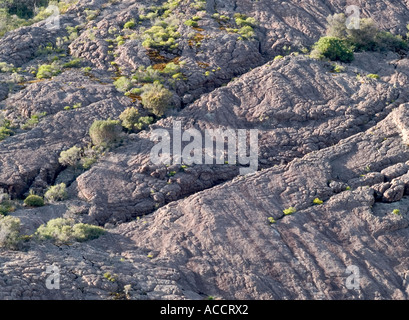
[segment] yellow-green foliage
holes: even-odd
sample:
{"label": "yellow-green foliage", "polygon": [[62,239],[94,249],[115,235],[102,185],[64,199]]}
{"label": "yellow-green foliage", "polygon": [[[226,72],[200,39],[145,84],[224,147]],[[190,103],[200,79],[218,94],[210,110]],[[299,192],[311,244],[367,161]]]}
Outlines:
{"label": "yellow-green foliage", "polygon": [[35,233],[35,237],[40,240],[51,240],[57,243],[70,243],[75,241],[79,242],[83,242],[89,240],[95,239],[99,237],[105,233],[104,229],[100,227],[92,225],[80,223],[75,224],[73,220],[61,218],[57,218],[51,220],[46,224],[40,226]]}

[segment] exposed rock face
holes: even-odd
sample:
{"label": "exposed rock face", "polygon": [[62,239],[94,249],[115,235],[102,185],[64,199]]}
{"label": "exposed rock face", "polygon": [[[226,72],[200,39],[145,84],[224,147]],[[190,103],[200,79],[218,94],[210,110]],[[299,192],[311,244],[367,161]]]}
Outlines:
{"label": "exposed rock face", "polygon": [[[0,299],[201,299],[211,296],[227,299],[409,299],[408,268],[409,149],[408,58],[395,53],[358,53],[354,62],[343,65],[344,72],[334,72],[333,63],[315,60],[303,54],[288,52],[310,46],[324,33],[327,15],[345,11],[345,1],[316,2],[234,1],[206,1],[204,11],[197,10],[195,1],[184,2],[172,10],[172,19],[178,18],[179,45],[174,51],[156,52],[143,46],[142,34],[153,22],[137,17],[149,13],[150,2],[92,0],[76,3],[60,16],[61,29],[49,31],[45,21],[7,33],[0,41],[0,61],[22,69],[0,73],[0,115],[13,123],[14,134],[0,142],[0,187],[17,203],[30,189],[42,195],[50,185],[67,181],[69,200],[34,209],[20,206],[11,215],[21,219],[23,234],[33,234],[39,226],[54,218],[62,217],[105,226],[107,234],[89,242],[64,245],[28,240],[20,252],[0,248]],[[75,146],[84,147],[90,143],[89,129],[94,120],[115,119],[127,108],[133,106],[146,115],[136,93],[127,97],[112,84],[120,76],[132,77],[139,68],[152,66],[158,70],[171,61],[180,64],[182,80],[165,83],[171,88],[176,107],[147,129],[135,134],[126,134],[121,145],[106,151],[88,171],[74,173],[57,162],[60,152]],[[258,129],[258,173],[239,176],[240,166],[231,164],[155,165],[151,162],[152,132],[156,129],[172,130],[174,123],[181,123],[181,130],[196,129],[202,133],[209,129]],[[373,17],[381,28],[404,34],[409,8],[405,1],[376,1],[362,4],[363,15]],[[39,80],[34,77],[38,66],[55,61],[66,62],[77,56],[89,70],[67,67],[50,79]],[[242,39],[231,29],[235,13],[243,13],[258,20],[253,39]],[[48,267],[52,265],[59,267],[61,288],[57,291],[47,289]],[[56,48],[62,37],[70,37],[62,47],[65,54],[52,56],[38,52],[50,43]],[[348,274],[357,267],[360,275],[360,289],[348,289]],[[202,17],[197,28],[188,27],[184,21],[197,14]],[[23,127],[35,115],[43,115],[32,129]],[[123,25],[133,18],[137,25],[127,31]],[[294,207],[295,213],[287,215],[282,210]],[[380,79],[369,79],[367,74],[378,74]],[[77,27],[78,36],[73,36],[70,27]],[[213,13],[228,16],[223,21]],[[280,59],[272,59],[279,54],[287,55]],[[0,204],[6,197],[0,192]]]}

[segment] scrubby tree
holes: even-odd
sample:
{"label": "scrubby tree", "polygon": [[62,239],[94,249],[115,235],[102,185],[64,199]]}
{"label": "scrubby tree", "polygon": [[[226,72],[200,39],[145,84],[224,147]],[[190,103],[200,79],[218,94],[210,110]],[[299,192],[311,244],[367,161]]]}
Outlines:
{"label": "scrubby tree", "polygon": [[353,50],[352,49],[345,40],[340,39],[335,37],[330,37],[322,37],[314,46],[312,51],[311,56],[315,58],[327,58],[334,61],[338,60],[342,62],[351,62],[354,58]]}
{"label": "scrubby tree", "polygon": [[20,219],[15,217],[9,216],[0,216],[0,246],[5,248],[14,250],[19,249],[20,245],[21,245],[22,241],[20,233],[21,227]]}
{"label": "scrubby tree", "polygon": [[66,190],[66,186],[65,182],[54,186],[51,186],[46,192],[44,196],[45,199],[52,202],[57,201],[62,201],[67,199],[68,195],[67,191]]}
{"label": "scrubby tree", "polygon": [[119,118],[122,122],[122,126],[132,132],[135,128],[135,126],[138,122],[140,117],[139,114],[138,110],[134,107],[130,107],[123,111],[119,117]]}
{"label": "scrubby tree", "polygon": [[347,34],[346,18],[345,14],[341,13],[342,14],[336,14],[328,16],[327,20],[328,24],[326,35],[330,37],[334,37],[342,39],[346,38]]}
{"label": "scrubby tree", "polygon": [[39,240],[50,240],[57,243],[69,243],[74,241],[83,242],[89,240],[95,239],[105,233],[104,229],[100,227],[92,225],[80,223],[75,224],[73,220],[69,219],[60,218],[56,218],[48,221],[47,223],[39,227],[35,233],[35,237]]}
{"label": "scrubby tree", "polygon": [[141,96],[144,107],[154,114],[159,117],[163,116],[166,111],[171,105],[172,93],[166,88],[161,84],[156,82],[152,84],[145,84],[143,87],[143,92]]}
{"label": "scrubby tree", "polygon": [[79,160],[80,162],[81,157],[82,149],[78,147],[75,146],[67,150],[60,153],[59,162],[60,164],[64,166],[68,166],[77,167]]}
{"label": "scrubby tree", "polygon": [[122,127],[119,120],[113,120],[107,119],[109,120],[96,120],[91,126],[89,132],[92,141],[95,146],[100,147],[106,148],[112,146],[119,141],[121,137]]}

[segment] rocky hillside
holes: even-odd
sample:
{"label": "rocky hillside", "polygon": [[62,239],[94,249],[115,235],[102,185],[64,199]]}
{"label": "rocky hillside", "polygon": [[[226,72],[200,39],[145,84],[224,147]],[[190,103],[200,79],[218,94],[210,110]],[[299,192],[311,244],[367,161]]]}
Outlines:
{"label": "rocky hillside", "polygon": [[[44,8],[33,17],[4,16],[16,23],[0,40],[0,299],[409,299],[409,228],[409,62],[406,50],[358,51],[350,64],[311,57],[312,45],[325,35],[328,15],[346,12],[346,1],[196,0],[143,1],[139,0],[80,0],[51,3],[61,14],[54,16]],[[152,134],[155,129],[170,129],[178,122],[183,130],[233,129],[258,129],[258,172],[241,176],[239,164],[154,165],[151,161]],[[376,1],[361,3],[361,18],[372,18],[378,29],[405,37],[409,20],[409,4],[404,1]],[[113,144],[99,144],[92,134],[95,123],[102,120],[116,128],[122,119],[122,128]],[[169,99],[166,110],[151,108],[147,96],[152,87]],[[138,113],[138,128],[126,128],[122,116],[131,109]],[[347,283],[351,265],[359,270],[359,287],[350,289]],[[58,267],[60,289],[49,289],[50,266]]]}

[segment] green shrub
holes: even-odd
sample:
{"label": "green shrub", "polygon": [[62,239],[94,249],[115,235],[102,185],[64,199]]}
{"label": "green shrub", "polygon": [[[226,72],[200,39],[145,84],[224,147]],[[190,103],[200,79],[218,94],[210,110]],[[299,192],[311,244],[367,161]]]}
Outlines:
{"label": "green shrub", "polygon": [[11,122],[0,115],[0,141],[1,141],[14,134],[10,127],[11,127]]}
{"label": "green shrub", "polygon": [[145,84],[143,87],[143,92],[141,96],[144,107],[154,114],[159,117],[163,116],[163,115],[170,106],[172,97],[172,93],[161,84],[155,83],[151,84]]}
{"label": "green shrub", "polygon": [[92,69],[91,67],[85,67],[82,69],[84,72],[85,73],[89,73],[93,70]]}
{"label": "green shrub", "polygon": [[46,64],[40,66],[37,73],[37,78],[39,79],[50,78],[59,74],[61,71],[60,67],[55,63],[53,63],[48,65]]}
{"label": "green shrub", "polygon": [[288,207],[290,208],[283,210],[283,213],[286,215],[290,215],[296,212],[296,208],[292,207]]}
{"label": "green shrub", "polygon": [[313,201],[314,204],[319,205],[323,204],[323,201],[318,198],[315,198]]}
{"label": "green shrub", "polygon": [[270,224],[275,224],[276,222],[276,221],[273,217],[269,217],[268,220]]}
{"label": "green shrub", "polygon": [[348,39],[354,46],[356,51],[376,51],[378,44],[377,39],[378,29],[373,20],[371,19],[360,19],[360,29],[353,29],[347,30],[348,35]]}
{"label": "green shrub", "polygon": [[173,62],[169,62],[171,63],[166,64],[165,68],[161,72],[169,75],[173,75],[179,73],[181,69],[179,65],[178,65]]}
{"label": "green shrub", "polygon": [[332,37],[343,39],[345,39],[347,35],[346,17],[345,14],[341,13],[342,14],[336,14],[328,16],[327,19],[328,25],[326,33],[327,36]]}
{"label": "green shrub", "polygon": [[282,55],[278,55],[272,60],[275,61],[280,60],[284,58]]}
{"label": "green shrub", "polygon": [[13,71],[14,67],[11,63],[10,65],[5,62],[0,62],[0,72],[4,73],[11,72]]}
{"label": "green shrub", "polygon": [[75,146],[65,151],[62,151],[58,160],[60,164],[64,166],[68,166],[77,167],[78,165],[79,160],[81,159],[82,149]]}
{"label": "green shrub", "polygon": [[120,121],[116,120],[112,120],[108,119],[109,120],[96,120],[91,126],[89,130],[89,134],[91,138],[92,142],[95,146],[100,147],[106,148],[112,146],[120,140],[122,128]]}
{"label": "green shrub", "polygon": [[135,124],[135,128],[138,130],[143,130],[149,126],[149,125],[153,123],[154,119],[151,117],[148,116],[144,117],[140,117],[139,122]]}
{"label": "green shrub", "polygon": [[80,58],[76,58],[74,59],[73,59],[63,65],[64,68],[76,68],[80,67],[81,63],[81,59]]}
{"label": "green shrub", "polygon": [[143,37],[144,41],[142,43],[144,47],[165,50],[171,50],[177,49],[178,45],[175,40],[180,37],[180,33],[176,31],[178,27],[175,25],[169,25],[162,21],[159,25],[154,25],[149,29],[145,31]]}
{"label": "green shrub", "polygon": [[255,33],[252,27],[250,26],[244,26],[238,30],[238,33],[245,39],[249,40],[255,37]]}
{"label": "green shrub", "polygon": [[75,224],[73,220],[61,218],[57,218],[49,221],[45,224],[39,227],[35,233],[35,237],[39,240],[49,240],[53,241],[57,243],[70,243],[75,241],[82,242],[98,238],[106,232],[103,228],[97,226],[86,224],[81,223]]}
{"label": "green shrub", "polygon": [[399,209],[394,209],[393,212],[393,214],[398,215],[400,216],[401,214]]}
{"label": "green shrub", "polygon": [[135,27],[135,21],[133,20],[131,20],[127,22],[124,24],[124,29],[131,29]]}
{"label": "green shrub", "polygon": [[345,68],[339,65],[335,64],[334,66],[333,64],[333,71],[337,73],[339,73],[344,72]]}
{"label": "green shrub", "polygon": [[66,200],[68,198],[68,194],[66,190],[66,186],[65,183],[63,183],[53,186],[51,186],[46,192],[44,196],[44,197],[46,200],[51,202],[60,201]]}
{"label": "green shrub", "polygon": [[0,216],[0,246],[8,249],[15,250],[20,248],[22,241],[21,234],[20,236],[21,224],[20,219],[10,216]]}
{"label": "green shrub", "polygon": [[44,202],[43,198],[39,196],[34,194],[30,194],[24,201],[24,203],[26,206],[33,207],[39,207],[44,206]]}
{"label": "green shrub", "polygon": [[0,203],[0,215],[8,215],[10,213],[15,211],[15,207],[10,200],[6,200]]}
{"label": "green shrub", "polygon": [[187,26],[192,27],[198,27],[198,25],[197,21],[191,20],[191,19],[186,21],[183,23]]}
{"label": "green shrub", "polygon": [[385,51],[389,50],[394,51],[404,50],[408,49],[408,44],[407,42],[403,40],[402,36],[398,35],[394,35],[389,32],[384,31],[380,31],[377,35],[376,40],[378,44],[377,46],[380,51]]}
{"label": "green shrub", "polygon": [[156,81],[162,82],[165,80],[164,79],[161,75],[160,71],[156,70],[151,66],[150,66],[146,68],[142,66],[138,70],[133,76],[132,79],[139,83],[152,83]]}
{"label": "green shrub", "polygon": [[147,126],[153,122],[153,118],[151,117],[140,117],[137,109],[133,107],[130,107],[123,111],[119,117],[122,122],[122,126],[131,132],[134,132],[145,129]]}
{"label": "green shrub", "polygon": [[375,74],[369,74],[368,73],[367,78],[374,79],[376,80],[380,78],[379,75]]}
{"label": "green shrub", "polygon": [[235,20],[236,24],[241,27],[246,26],[255,27],[257,24],[257,20],[251,17],[237,17]]}
{"label": "green shrub", "polygon": [[407,49],[407,44],[401,36],[392,34],[386,31],[380,31],[373,20],[365,18],[359,20],[359,29],[347,29],[347,17],[343,14],[335,14],[327,18],[328,25],[326,34],[330,37],[334,37],[345,40],[354,48],[354,51],[383,51],[390,50],[395,51]]}
{"label": "green shrub", "polygon": [[46,116],[46,112],[42,112],[44,113],[37,113],[31,116],[21,127],[24,130],[28,130],[33,128],[39,123],[40,119]]}
{"label": "green shrub", "polygon": [[122,122],[122,126],[132,132],[135,128],[135,124],[137,124],[140,118],[138,110],[134,107],[131,107],[124,110],[119,117],[119,118]]}
{"label": "green shrub", "polygon": [[127,77],[123,76],[119,78],[114,82],[114,84],[118,91],[123,92],[125,92],[129,90],[132,86],[132,82]]}
{"label": "green shrub", "polygon": [[343,40],[338,38],[332,37],[323,37],[314,45],[314,49],[310,56],[317,58],[321,58],[325,57],[333,61],[338,60],[342,62],[349,62],[353,61],[354,57],[353,51],[351,47]]}

